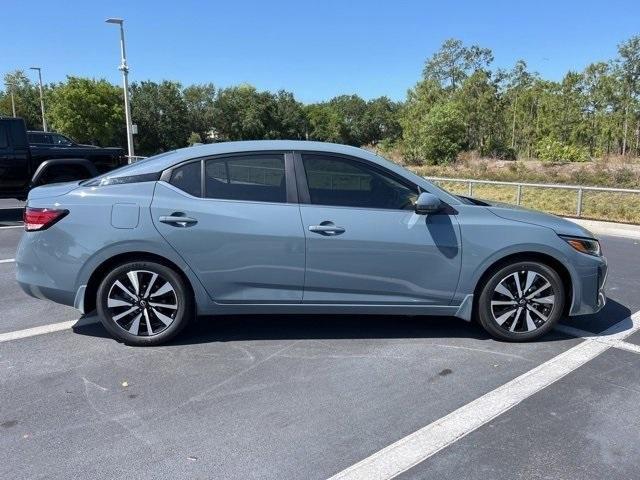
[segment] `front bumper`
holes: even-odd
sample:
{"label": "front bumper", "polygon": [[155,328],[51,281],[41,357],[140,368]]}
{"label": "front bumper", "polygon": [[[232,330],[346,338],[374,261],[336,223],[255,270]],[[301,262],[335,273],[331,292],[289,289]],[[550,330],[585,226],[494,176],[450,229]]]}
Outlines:
{"label": "front bumper", "polygon": [[572,304],[569,313],[571,316],[597,313],[605,306],[606,300],[605,287],[608,269],[607,262],[605,257],[591,257],[587,259],[582,259],[580,266],[572,277],[573,285],[573,293]]}

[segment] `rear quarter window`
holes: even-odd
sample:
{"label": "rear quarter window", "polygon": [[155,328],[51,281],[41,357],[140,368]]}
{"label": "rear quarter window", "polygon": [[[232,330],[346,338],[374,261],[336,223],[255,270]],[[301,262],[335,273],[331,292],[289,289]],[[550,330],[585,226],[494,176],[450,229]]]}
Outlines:
{"label": "rear quarter window", "polygon": [[201,161],[197,161],[177,167],[172,171],[169,183],[179,189],[193,196],[200,197],[202,196],[201,183]]}

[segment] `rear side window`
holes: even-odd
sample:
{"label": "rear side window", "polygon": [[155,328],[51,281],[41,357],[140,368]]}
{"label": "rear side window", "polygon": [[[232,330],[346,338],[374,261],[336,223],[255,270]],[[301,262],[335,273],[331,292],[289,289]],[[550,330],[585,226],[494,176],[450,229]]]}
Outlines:
{"label": "rear side window", "polygon": [[286,182],[284,156],[280,154],[254,154],[207,160],[205,167],[205,196],[209,198],[248,201],[277,202],[282,203],[286,202]]}
{"label": "rear side window", "polygon": [[307,180],[311,204],[382,209],[412,209],[418,195],[417,190],[398,181],[391,175],[364,163],[327,155],[306,154],[302,157]]}
{"label": "rear side window", "polygon": [[201,162],[198,161],[190,163],[178,167],[173,170],[171,176],[169,183],[189,194],[193,196],[199,197],[202,195],[201,188]]}

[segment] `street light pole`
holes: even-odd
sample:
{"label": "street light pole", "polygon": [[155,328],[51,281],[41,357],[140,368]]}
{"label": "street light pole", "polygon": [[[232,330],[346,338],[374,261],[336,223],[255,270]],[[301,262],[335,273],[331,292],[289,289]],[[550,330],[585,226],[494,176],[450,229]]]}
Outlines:
{"label": "street light pole", "polygon": [[124,30],[123,26],[124,20],[117,18],[108,18],[105,23],[117,24],[120,28],[121,66],[120,64],[119,69],[122,73],[123,78],[124,100],[127,137],[129,164],[131,162],[134,155],[134,150],[132,126],[130,106],[129,96],[128,75],[128,70],[129,70],[126,59],[125,42]]}
{"label": "street light pole", "polygon": [[5,84],[10,95],[11,101],[12,110],[12,114],[15,119],[16,116],[16,109],[14,97],[14,87],[12,83],[6,82],[5,83]]}
{"label": "street light pole", "polygon": [[12,108],[12,112],[14,119],[16,116],[16,109],[14,97],[13,87],[11,86],[10,92]]}
{"label": "street light pole", "polygon": [[31,70],[37,70],[39,79],[39,91],[41,108],[42,120],[43,131],[47,133],[47,127],[45,115],[45,111],[43,95],[43,88],[41,71],[41,67],[30,67]]}

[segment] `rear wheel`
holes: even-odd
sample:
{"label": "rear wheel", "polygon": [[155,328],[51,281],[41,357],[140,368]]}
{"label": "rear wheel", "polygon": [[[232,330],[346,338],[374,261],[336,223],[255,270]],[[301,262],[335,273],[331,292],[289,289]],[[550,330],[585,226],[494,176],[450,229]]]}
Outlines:
{"label": "rear wheel", "polygon": [[174,337],[186,326],[193,314],[193,303],[191,295],[183,279],[173,269],[155,262],[144,261],[140,262],[130,262],[117,266],[105,277],[98,289],[96,306],[101,320],[106,329],[116,338],[130,345],[156,345],[167,341]]}
{"label": "rear wheel", "polygon": [[564,286],[560,277],[556,271],[544,263],[531,261],[510,264],[494,272],[485,284],[478,299],[478,318],[482,326],[494,337],[510,341],[524,341],[536,339],[551,330],[560,318],[564,309],[565,299]]}

